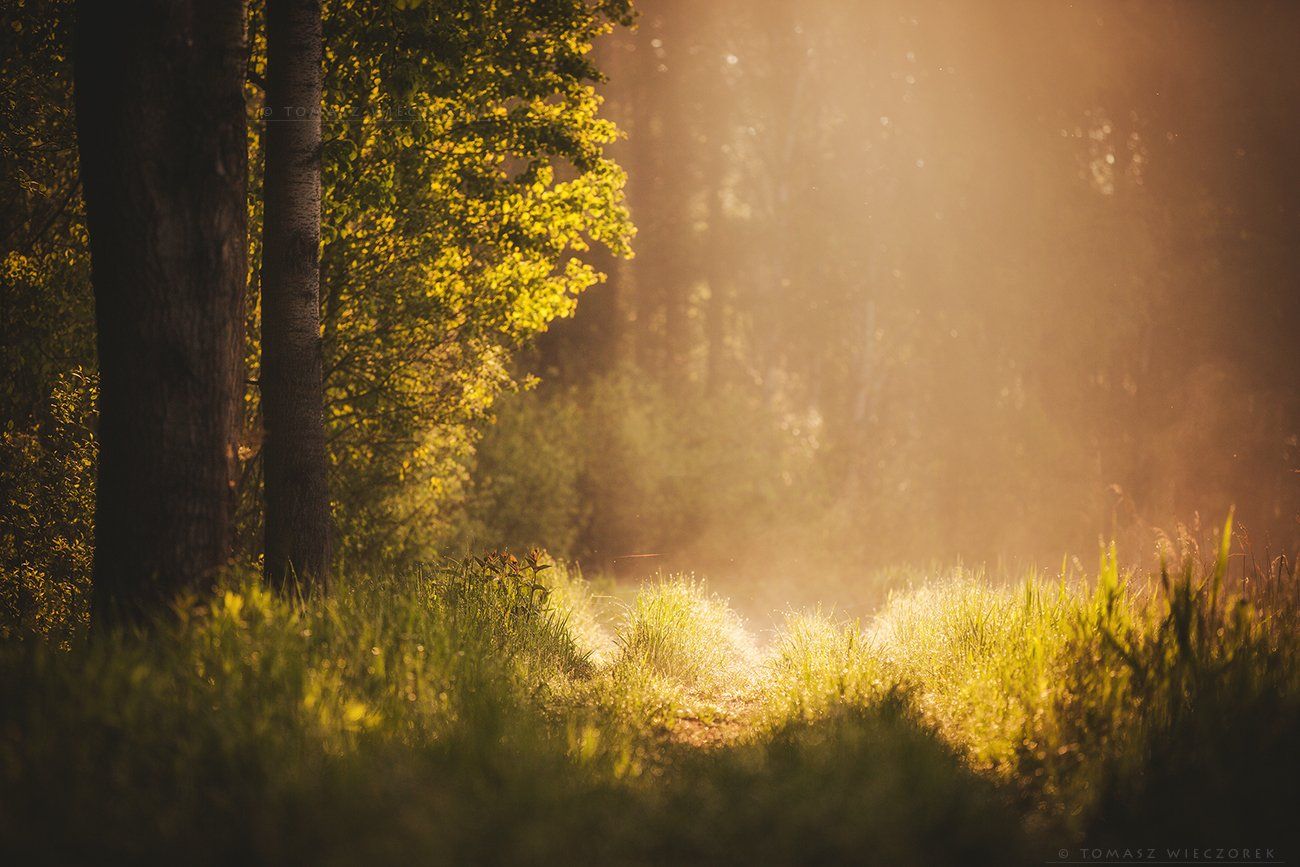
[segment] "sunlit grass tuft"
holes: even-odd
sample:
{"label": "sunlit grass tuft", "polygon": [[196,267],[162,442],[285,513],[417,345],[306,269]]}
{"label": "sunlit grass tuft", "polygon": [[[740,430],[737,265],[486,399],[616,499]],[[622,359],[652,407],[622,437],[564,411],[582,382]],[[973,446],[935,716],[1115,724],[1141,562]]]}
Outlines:
{"label": "sunlit grass tuft", "polygon": [[1026,722],[1049,696],[1068,635],[1065,622],[1077,599],[1068,587],[1031,576],[1018,585],[994,586],[976,575],[960,571],[944,581],[890,598],[868,634],[879,651],[878,662],[885,680],[906,684],[913,690],[920,709],[950,741],[961,746],[978,766],[1005,769],[1018,749]]}
{"label": "sunlit grass tuft", "polygon": [[719,597],[709,594],[703,585],[691,579],[676,578],[643,587],[637,594],[617,635],[619,654],[614,667],[647,670],[690,691],[701,692],[740,692],[751,686],[759,653],[739,616]]}
{"label": "sunlit grass tuft", "polygon": [[882,696],[887,687],[876,649],[868,635],[855,623],[839,622],[832,616],[818,609],[811,612],[789,612],[769,651],[763,684],[764,707],[769,721],[781,722],[793,719],[816,719],[837,705],[866,703]]}

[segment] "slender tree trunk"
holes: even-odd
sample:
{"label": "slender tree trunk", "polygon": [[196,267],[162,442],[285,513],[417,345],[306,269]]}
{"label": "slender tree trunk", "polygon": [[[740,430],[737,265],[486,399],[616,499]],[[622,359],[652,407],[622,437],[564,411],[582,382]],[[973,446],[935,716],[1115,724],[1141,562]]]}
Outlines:
{"label": "slender tree trunk", "polygon": [[[728,323],[727,319],[730,290],[728,278],[722,272],[724,268],[712,263],[709,268],[709,298],[704,311],[704,324],[706,352],[705,392],[712,397],[722,393],[726,372]],[[712,262],[721,262],[721,253],[717,249],[711,252]]]}
{"label": "slender tree trunk", "polygon": [[265,193],[262,293],[262,406],[265,429],[263,452],[266,502],[265,571],[268,581],[278,587],[324,587],[328,583],[330,526],[323,413],[322,354],[320,323],[320,284],[322,29],[320,0],[267,0],[268,61]]}
{"label": "slender tree trunk", "polygon": [[247,141],[243,89],[247,48],[244,0],[83,0],[78,4],[75,61],[77,123],[95,294],[100,380],[93,614],[96,622],[135,621],[170,604],[180,590],[204,591],[230,557],[238,422],[242,393],[243,300],[247,275]]}

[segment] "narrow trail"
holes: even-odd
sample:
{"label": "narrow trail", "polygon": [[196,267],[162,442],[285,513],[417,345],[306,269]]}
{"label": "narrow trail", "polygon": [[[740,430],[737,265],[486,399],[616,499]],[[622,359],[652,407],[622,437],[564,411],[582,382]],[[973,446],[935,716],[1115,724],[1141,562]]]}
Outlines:
{"label": "narrow trail", "polygon": [[706,750],[728,747],[743,739],[746,734],[752,732],[761,706],[758,696],[751,692],[743,694],[729,694],[713,697],[711,701],[693,707],[678,716],[668,734],[668,741],[671,745]]}

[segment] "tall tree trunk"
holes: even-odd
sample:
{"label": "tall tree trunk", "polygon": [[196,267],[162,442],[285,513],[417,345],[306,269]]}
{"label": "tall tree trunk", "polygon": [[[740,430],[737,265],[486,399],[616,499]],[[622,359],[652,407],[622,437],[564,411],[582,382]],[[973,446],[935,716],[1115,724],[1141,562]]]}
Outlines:
{"label": "tall tree trunk", "polygon": [[247,275],[247,139],[243,91],[247,47],[244,0],[83,0],[78,5],[75,59],[77,124],[93,273],[100,373],[99,463],[96,514],[93,613],[96,622],[135,621],[170,604],[180,590],[203,590],[230,557],[238,420],[242,394],[243,300]]}
{"label": "tall tree trunk", "polygon": [[266,503],[265,571],[268,581],[278,587],[326,587],[329,575],[330,526],[323,419],[322,351],[320,325],[320,284],[322,29],[320,0],[267,0],[268,65],[267,104],[271,112],[266,128],[265,201],[262,288],[262,406],[265,429],[263,452]]}
{"label": "tall tree trunk", "polygon": [[[726,217],[723,211],[723,193],[720,187],[709,194],[709,247],[706,253],[705,275],[709,291],[708,300],[703,312],[706,355],[705,392],[712,397],[722,393],[726,372],[726,341],[728,334],[728,310],[732,293],[730,277],[727,271],[730,250],[725,227]],[[721,146],[716,142],[711,142],[714,152],[721,155]],[[710,177],[719,178],[721,171],[715,171]]]}

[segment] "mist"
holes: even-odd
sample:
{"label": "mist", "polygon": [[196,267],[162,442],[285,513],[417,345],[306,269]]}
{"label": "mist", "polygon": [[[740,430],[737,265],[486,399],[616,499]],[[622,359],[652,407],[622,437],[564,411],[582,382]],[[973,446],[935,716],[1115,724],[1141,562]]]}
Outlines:
{"label": "mist", "polygon": [[608,279],[582,296],[574,318],[554,323],[524,367],[541,380],[535,392],[505,403],[479,454],[478,489],[517,490],[525,438],[573,444],[580,460],[528,485],[574,507],[560,517],[501,517],[503,493],[494,499],[486,539],[518,544],[535,540],[619,575],[678,568],[718,573],[845,571],[903,563],[1060,562],[1063,555],[1095,559],[1099,541],[1117,540],[1130,560],[1149,558],[1161,543],[1196,537],[1235,507],[1240,537],[1263,553],[1295,549],[1300,498],[1297,192],[1297,6],[1285,3],[781,2],[642,3],[636,28],[607,35],[595,48],[606,112],[625,132],[611,151],[627,172],[635,258],[600,260]]}

